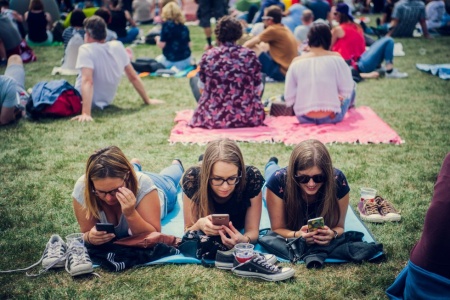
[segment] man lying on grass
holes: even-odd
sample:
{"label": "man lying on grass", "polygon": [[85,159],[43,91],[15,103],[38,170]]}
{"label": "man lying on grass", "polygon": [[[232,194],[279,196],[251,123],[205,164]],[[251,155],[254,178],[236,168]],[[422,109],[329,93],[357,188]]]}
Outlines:
{"label": "man lying on grass", "polygon": [[117,41],[105,42],[106,36],[106,24],[103,19],[97,16],[88,17],[84,22],[85,30],[85,44],[80,47],[77,60],[76,68],[81,70],[75,84],[75,88],[82,94],[82,114],[72,118],[72,120],[85,121],[92,121],[91,111],[92,105],[102,109],[112,103],[122,76],[123,70],[132,84],[141,97],[145,104],[157,104],[164,103],[164,101],[153,99],[149,99],[142,82],[132,66],[130,60],[122,43]]}

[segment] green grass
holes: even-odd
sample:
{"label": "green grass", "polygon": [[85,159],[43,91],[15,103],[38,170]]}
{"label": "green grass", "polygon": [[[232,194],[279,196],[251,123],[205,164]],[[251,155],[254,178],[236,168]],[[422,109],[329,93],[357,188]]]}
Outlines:
{"label": "green grass", "polygon": [[[334,164],[346,174],[351,187],[351,204],[354,208],[359,198],[359,187],[371,186],[401,209],[403,218],[399,224],[367,224],[379,242],[383,243],[388,259],[380,263],[328,265],[322,270],[307,270],[303,264],[294,266],[296,275],[294,279],[278,283],[272,283],[236,277],[230,273],[195,265],[168,265],[132,269],[119,274],[96,270],[102,277],[74,278],[64,271],[52,271],[32,280],[23,274],[0,275],[0,299],[20,298],[62,298],[119,299],[124,298],[207,299],[297,299],[301,298],[316,299],[372,299],[385,298],[384,292],[408,260],[409,252],[420,236],[424,218],[433,190],[433,185],[444,157],[450,149],[450,125],[449,82],[416,70],[415,63],[448,63],[450,59],[450,37],[430,39],[398,39],[403,45],[407,56],[394,59],[397,68],[410,74],[405,80],[370,80],[358,84],[357,105],[368,105],[406,141],[401,145],[359,145],[337,144],[328,145]],[[76,179],[83,174],[86,160],[95,149],[108,145],[118,145],[129,158],[139,157],[147,171],[159,171],[176,157],[181,159],[185,166],[193,165],[205,147],[196,145],[169,144],[168,139],[176,111],[196,107],[187,79],[153,78],[147,77],[142,80],[150,96],[165,100],[167,104],[160,106],[145,106],[128,81],[123,79],[112,107],[92,113],[96,122],[82,124],[64,119],[33,121],[26,120],[0,129],[0,254],[0,270],[27,266],[38,259],[51,234],[57,233],[62,236],[79,230],[72,210],[71,193]],[[50,76],[52,68],[57,65],[63,53],[62,47],[34,48],[39,60],[25,66],[27,74],[27,89],[42,80],[65,79],[74,84],[75,77]],[[286,164],[292,148],[281,144],[239,143],[247,162],[262,169],[270,156],[278,156],[281,166]],[[204,44],[204,35],[198,27],[191,27],[195,56],[199,62]],[[161,52],[156,46],[140,45],[133,49],[136,57],[154,57]],[[264,98],[283,93],[283,84],[270,84],[266,86]],[[426,55],[420,55],[419,48],[426,49]]]}

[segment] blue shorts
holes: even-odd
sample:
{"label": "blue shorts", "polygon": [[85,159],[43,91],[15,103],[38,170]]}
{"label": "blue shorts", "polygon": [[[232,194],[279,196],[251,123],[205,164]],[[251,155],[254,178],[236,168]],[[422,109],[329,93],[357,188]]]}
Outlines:
{"label": "blue shorts", "polygon": [[25,90],[25,73],[23,65],[15,64],[11,64],[7,66],[7,67],[4,75],[11,78],[15,80],[17,84],[17,88],[19,93]]}
{"label": "blue shorts", "polygon": [[268,52],[263,52],[259,55],[258,59],[262,65],[262,72],[264,73],[273,79],[277,81],[284,82],[285,80],[285,76],[281,73],[279,64],[275,62]]}

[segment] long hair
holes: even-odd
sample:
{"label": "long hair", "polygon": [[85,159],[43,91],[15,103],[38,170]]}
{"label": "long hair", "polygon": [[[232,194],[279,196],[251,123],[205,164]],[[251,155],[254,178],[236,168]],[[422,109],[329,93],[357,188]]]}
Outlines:
{"label": "long hair", "polygon": [[333,168],[331,158],[327,149],[319,140],[307,140],[298,144],[292,151],[287,169],[285,196],[284,197],[286,202],[285,211],[287,228],[293,230],[297,230],[303,226],[303,221],[306,217],[303,212],[303,209],[306,204],[306,195],[302,190],[295,180],[294,176],[296,172],[305,170],[315,166],[319,168],[326,179],[317,193],[319,205],[320,216],[324,217],[325,224],[331,228],[336,226],[340,218],[340,214],[336,192],[336,186]]}
{"label": "long hair", "polygon": [[185,22],[185,18],[180,8],[176,3],[172,2],[169,3],[163,7],[162,12],[162,19],[165,21],[172,21],[176,24],[184,24]]}
{"label": "long hair", "polygon": [[106,178],[121,178],[125,180],[126,187],[131,190],[134,195],[137,195],[138,183],[137,177],[132,166],[123,153],[117,146],[111,146],[95,151],[89,158],[86,165],[85,178],[85,188],[84,195],[86,212],[86,216],[89,220],[92,217],[99,219],[99,213],[102,202],[94,193],[94,188],[93,181]]}
{"label": "long hair", "polygon": [[200,168],[199,179],[199,188],[192,198],[192,215],[198,219],[206,216],[214,212],[213,203],[213,192],[210,187],[210,178],[213,166],[217,162],[222,162],[232,164],[236,166],[241,177],[233,192],[238,196],[238,200],[239,202],[243,191],[245,190],[246,182],[246,172],[243,157],[239,147],[235,142],[229,139],[220,139],[210,142],[206,147],[202,163]]}
{"label": "long hair", "polygon": [[31,0],[30,5],[29,3],[29,8],[30,12],[32,10],[44,10],[44,6],[41,0]]}

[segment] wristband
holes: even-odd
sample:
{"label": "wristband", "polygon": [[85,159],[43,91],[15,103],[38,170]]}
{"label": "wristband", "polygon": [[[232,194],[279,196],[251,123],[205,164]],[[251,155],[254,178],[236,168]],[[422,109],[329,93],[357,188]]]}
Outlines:
{"label": "wristband", "polygon": [[248,239],[247,243],[251,243],[251,238],[249,236],[245,235],[243,236],[246,237]]}
{"label": "wristband", "polygon": [[93,244],[90,242],[89,235],[90,231],[89,231],[85,233],[85,239],[89,244]]}

